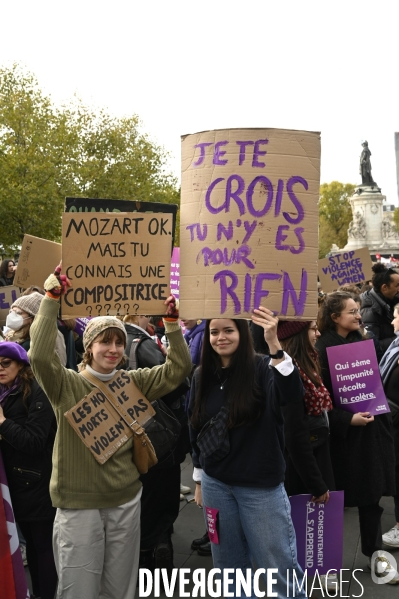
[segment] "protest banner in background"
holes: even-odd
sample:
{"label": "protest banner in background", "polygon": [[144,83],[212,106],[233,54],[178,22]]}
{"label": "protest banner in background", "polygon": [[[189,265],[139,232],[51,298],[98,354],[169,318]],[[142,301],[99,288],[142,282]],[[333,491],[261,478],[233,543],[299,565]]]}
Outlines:
{"label": "protest banner in background", "polygon": [[172,228],[172,241],[173,245],[176,225],[176,218],[178,207],[176,204],[170,204],[155,202],[145,202],[129,200],[120,200],[100,199],[67,197],[65,200],[65,212],[118,212],[133,212],[162,213],[171,215],[173,223]]}
{"label": "protest banner in background", "polygon": [[367,247],[355,250],[339,253],[324,259],[319,260],[318,273],[322,290],[326,293],[337,290],[340,286],[344,285],[364,283],[366,281],[371,279],[373,275],[372,268],[372,263],[369,251]]}
{"label": "protest banner in background", "polygon": [[254,308],[263,305],[289,319],[315,320],[317,312],[318,205],[320,178],[320,133],[272,129],[231,129],[209,131],[182,137],[182,166],[180,295],[181,299],[180,311],[188,318],[235,317],[249,318]]}
{"label": "protest banner in background", "polygon": [[343,549],[344,491],[330,492],[330,498],[327,504],[311,502],[312,495],[298,495],[290,497],[291,509],[291,515],[296,535],[298,561],[303,570],[307,570],[307,576],[313,576],[317,570],[319,575],[325,574],[331,569],[339,571],[342,567]]}
{"label": "protest banner in background", "polygon": [[357,342],[345,347],[349,351],[344,352],[341,345],[327,348],[327,352],[335,405],[340,408],[353,413],[368,412],[372,415],[390,412],[381,380],[374,343],[371,339]]}
{"label": "protest banner in background", "polygon": [[64,414],[72,428],[100,464],[104,464],[133,434],[128,423],[135,420],[143,427],[155,413],[153,407],[136,386],[129,375],[122,370],[117,372],[111,380],[104,383],[109,391],[108,396],[113,402],[113,406],[100,389],[95,389]]}
{"label": "protest banner in background", "polygon": [[63,271],[71,282],[72,286],[62,298],[62,317],[69,318],[103,315],[121,315],[128,314],[159,315],[165,313],[165,301],[169,295],[170,283],[170,257],[172,253],[172,218],[170,214],[154,213],[129,213],[114,214],[86,213],[63,213],[63,231],[62,254]]}
{"label": "protest banner in background", "polygon": [[172,294],[179,300],[180,294],[180,248],[178,247],[173,248],[171,263],[171,270],[170,277],[171,275],[170,285],[170,289]]}
{"label": "protest banner in background", "polygon": [[61,260],[61,244],[29,235],[25,235],[23,241],[14,280],[14,285],[25,289],[31,286],[37,286],[43,288],[44,282],[47,278],[55,269]]}
{"label": "protest banner in background", "polygon": [[9,313],[12,305],[21,294],[21,292],[19,288],[15,286],[6,286],[4,287],[0,287],[0,326],[5,326],[7,316]]}

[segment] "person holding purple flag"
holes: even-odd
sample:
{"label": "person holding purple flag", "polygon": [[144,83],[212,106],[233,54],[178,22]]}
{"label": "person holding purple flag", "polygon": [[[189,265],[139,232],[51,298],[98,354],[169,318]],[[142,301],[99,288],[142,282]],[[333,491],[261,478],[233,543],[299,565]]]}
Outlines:
{"label": "person holding purple flag", "polygon": [[12,342],[2,342],[0,348],[0,445],[16,521],[19,525],[26,542],[28,567],[30,571],[34,596],[43,599],[53,599],[57,585],[57,575],[54,561],[52,543],[53,523],[56,511],[52,506],[49,490],[49,486],[52,469],[52,453],[56,430],[55,416],[49,400],[34,378],[25,349],[19,344]]}
{"label": "person holding purple flag", "polygon": [[[383,414],[374,417],[368,412],[353,413],[339,408],[336,404],[329,414],[330,430],[330,448],[335,480],[337,489],[345,491],[345,507],[358,507],[362,553],[370,559],[375,551],[382,549],[381,516],[384,509],[378,504],[383,495],[393,495],[395,491],[394,462],[394,449],[390,416]],[[327,356],[327,347],[342,346],[342,355],[350,358],[350,344],[364,340],[360,327],[361,318],[359,309],[351,294],[344,292],[335,292],[328,295],[320,308],[318,318],[318,326],[321,336],[316,343],[316,348],[319,354],[323,382],[332,396],[332,385]],[[399,573],[396,574],[389,584],[399,584]]]}

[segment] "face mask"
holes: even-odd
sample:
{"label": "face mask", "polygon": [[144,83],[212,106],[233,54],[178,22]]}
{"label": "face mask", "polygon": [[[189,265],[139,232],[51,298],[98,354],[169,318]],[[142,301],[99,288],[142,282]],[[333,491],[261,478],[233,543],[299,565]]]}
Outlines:
{"label": "face mask", "polygon": [[6,327],[7,327],[15,331],[19,330],[23,325],[25,319],[29,319],[27,318],[23,319],[22,315],[18,314],[14,311],[11,311],[8,315],[6,319]]}

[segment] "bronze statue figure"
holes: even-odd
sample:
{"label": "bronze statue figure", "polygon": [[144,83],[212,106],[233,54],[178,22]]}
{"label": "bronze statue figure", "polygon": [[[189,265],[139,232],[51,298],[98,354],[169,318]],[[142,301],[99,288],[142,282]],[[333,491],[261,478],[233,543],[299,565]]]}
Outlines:
{"label": "bronze statue figure", "polygon": [[372,186],[376,185],[372,177],[371,170],[371,163],[370,159],[371,153],[368,146],[368,142],[366,141],[362,143],[363,149],[360,158],[360,167],[359,171],[362,177],[362,185]]}

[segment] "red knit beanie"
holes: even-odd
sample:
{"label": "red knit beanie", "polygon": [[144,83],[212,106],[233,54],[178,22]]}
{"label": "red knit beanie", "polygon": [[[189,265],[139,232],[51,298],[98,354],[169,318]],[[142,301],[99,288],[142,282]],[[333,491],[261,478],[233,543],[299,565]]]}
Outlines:
{"label": "red knit beanie", "polygon": [[283,340],[293,336],[299,333],[310,325],[312,321],[279,321],[278,326],[277,332],[277,336],[279,340]]}

